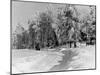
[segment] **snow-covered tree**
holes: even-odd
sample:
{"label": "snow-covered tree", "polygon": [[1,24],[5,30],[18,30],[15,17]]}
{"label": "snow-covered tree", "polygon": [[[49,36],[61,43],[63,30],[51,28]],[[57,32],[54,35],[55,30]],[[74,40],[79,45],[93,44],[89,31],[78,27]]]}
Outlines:
{"label": "snow-covered tree", "polygon": [[79,14],[75,6],[73,5],[66,5],[66,7],[64,9],[62,8],[60,13],[58,13],[58,18],[57,16],[58,20],[58,30],[59,38],[63,44],[65,42],[66,43],[70,42],[71,45],[71,42],[74,42],[74,47],[76,47],[76,43],[78,39],[79,35],[79,28],[78,24],[79,20],[78,21],[79,17],[78,19]]}

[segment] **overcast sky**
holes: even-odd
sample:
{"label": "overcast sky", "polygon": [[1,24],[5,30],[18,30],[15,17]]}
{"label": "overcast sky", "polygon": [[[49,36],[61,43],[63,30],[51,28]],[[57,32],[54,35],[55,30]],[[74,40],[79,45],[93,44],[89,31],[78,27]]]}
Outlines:
{"label": "overcast sky", "polygon": [[[56,8],[63,6],[65,5],[63,4],[58,4],[44,3],[30,2],[23,2],[13,1],[12,4],[12,31],[14,31],[15,30],[17,25],[18,25],[18,23],[22,24],[22,25],[26,30],[28,27],[27,23],[28,21],[28,20],[33,18],[34,19],[36,15],[36,13],[41,12],[43,12],[47,10],[47,8],[51,9],[53,13],[54,12],[55,14]],[[79,11],[84,14],[89,13],[89,11],[90,11],[88,6],[85,6],[81,5],[83,6],[77,5],[76,6],[78,10]]]}

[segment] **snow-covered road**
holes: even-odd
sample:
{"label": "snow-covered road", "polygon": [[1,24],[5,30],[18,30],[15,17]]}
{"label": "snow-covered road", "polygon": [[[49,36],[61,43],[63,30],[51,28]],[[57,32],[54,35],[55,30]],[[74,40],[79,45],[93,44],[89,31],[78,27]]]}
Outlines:
{"label": "snow-covered road", "polygon": [[53,71],[66,70],[70,70],[85,69],[95,68],[95,46],[86,46],[88,47],[82,46],[84,47],[76,48],[70,48],[72,49],[68,48],[70,49],[66,48],[61,48],[61,50],[59,51],[55,50],[55,51],[50,50],[46,51],[42,51],[28,50],[27,49],[21,50],[12,50],[12,71],[13,75],[15,73],[23,73],[38,72]]}

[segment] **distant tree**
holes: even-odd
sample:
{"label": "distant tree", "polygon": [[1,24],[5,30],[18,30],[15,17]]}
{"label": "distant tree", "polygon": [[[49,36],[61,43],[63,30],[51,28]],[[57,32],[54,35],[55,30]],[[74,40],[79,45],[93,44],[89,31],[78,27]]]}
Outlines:
{"label": "distant tree", "polygon": [[[85,34],[85,37],[86,41],[85,39],[86,45],[89,44],[93,44],[94,43],[95,44],[96,35],[95,37],[96,33],[96,29],[95,31],[96,27],[96,23],[95,12],[95,6],[91,6],[89,7],[90,9],[90,13],[85,15],[82,21],[83,22],[83,26],[81,27],[81,32]],[[83,31],[82,30],[86,29],[87,30]],[[82,39],[84,38],[83,36]],[[92,42],[93,41],[95,42]]]}
{"label": "distant tree", "polygon": [[18,25],[15,31],[17,39],[16,48],[19,49],[23,49],[24,48],[23,43],[23,39],[22,41],[23,35],[22,35],[24,31],[24,28],[20,25]]}
{"label": "distant tree", "polygon": [[19,24],[17,25],[19,26],[17,26],[15,31],[12,36],[13,41],[12,39],[13,48],[16,49],[23,49],[27,48],[28,42],[28,34],[26,30]]}
{"label": "distant tree", "polygon": [[16,49],[17,47],[16,43],[17,45],[17,40],[16,33],[12,33],[12,39],[11,37],[12,43],[11,41],[12,45],[12,49]]}
{"label": "distant tree", "polygon": [[57,39],[56,34],[53,28],[52,27],[53,20],[50,14],[46,13],[42,12],[44,13],[40,13],[39,16],[39,25],[38,25],[40,29],[40,35],[41,33],[40,37],[40,41],[41,45],[40,43],[41,47],[55,46],[55,44],[56,44],[58,40]]}
{"label": "distant tree", "polygon": [[29,36],[28,48],[30,49],[34,49],[35,47],[35,28],[34,30],[33,26],[36,25],[34,21],[33,21],[29,23],[29,27],[28,32],[29,30],[29,34],[28,38]]}
{"label": "distant tree", "polygon": [[[76,8],[74,7],[76,6],[70,5],[65,5],[67,6],[63,9],[62,8],[60,13],[58,13],[58,18],[57,16],[58,20],[58,28],[59,26],[58,32],[60,33],[59,36],[60,40],[61,38],[61,42],[65,44],[69,42],[71,48],[71,43],[74,42],[74,47],[76,47],[76,43],[78,39],[79,35],[79,29],[78,22],[79,22],[78,18],[79,14]],[[63,10],[63,12],[61,11]]]}
{"label": "distant tree", "polygon": [[26,30],[22,33],[22,37],[23,45],[24,49],[29,48],[28,43],[29,45],[29,35],[27,31]]}

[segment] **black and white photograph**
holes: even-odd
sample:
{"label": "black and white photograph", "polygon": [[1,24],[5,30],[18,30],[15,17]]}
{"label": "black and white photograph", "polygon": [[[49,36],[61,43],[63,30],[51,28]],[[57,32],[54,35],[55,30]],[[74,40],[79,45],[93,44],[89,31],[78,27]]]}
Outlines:
{"label": "black and white photograph", "polygon": [[95,70],[96,68],[96,6],[94,5],[71,4],[63,3],[54,3],[46,2],[26,1],[20,1],[12,0],[11,3],[11,67],[10,65],[12,74],[28,74],[51,72],[69,71],[88,70]]}

